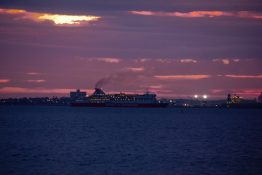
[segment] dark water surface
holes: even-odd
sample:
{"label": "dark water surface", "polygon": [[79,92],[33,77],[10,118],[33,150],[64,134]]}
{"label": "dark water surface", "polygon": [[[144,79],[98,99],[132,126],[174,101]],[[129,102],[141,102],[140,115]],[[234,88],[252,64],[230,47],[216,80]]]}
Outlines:
{"label": "dark water surface", "polygon": [[127,174],[181,175],[200,174],[228,174],[262,174],[262,110],[238,109],[188,109],[184,111],[180,109],[143,109],[121,108],[83,108],[61,107],[3,106],[0,109],[0,175],[11,174],[42,175],[81,174],[85,175],[100,174],[110,175]]}

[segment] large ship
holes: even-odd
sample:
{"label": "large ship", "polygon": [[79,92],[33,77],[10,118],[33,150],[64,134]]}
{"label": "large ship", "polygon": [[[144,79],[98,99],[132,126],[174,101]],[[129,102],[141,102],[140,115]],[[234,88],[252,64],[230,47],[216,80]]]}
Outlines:
{"label": "large ship", "polygon": [[[152,107],[167,107],[169,103],[165,102],[162,102],[156,99],[156,94],[147,92],[144,94],[127,94],[123,93],[115,94],[107,94],[100,88],[95,88],[95,90],[93,94],[88,97],[76,98],[72,100],[71,104],[72,106],[93,107],[147,107],[149,108]],[[72,92],[70,93],[74,95],[72,96],[78,96],[73,93],[82,93],[78,90],[77,92]]]}

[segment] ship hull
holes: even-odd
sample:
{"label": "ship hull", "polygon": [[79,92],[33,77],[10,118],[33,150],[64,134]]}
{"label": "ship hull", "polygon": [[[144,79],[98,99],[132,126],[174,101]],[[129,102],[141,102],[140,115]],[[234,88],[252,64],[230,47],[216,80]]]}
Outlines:
{"label": "ship hull", "polygon": [[71,103],[71,106],[78,107],[129,107],[133,108],[131,107],[138,108],[163,108],[168,106],[168,104],[166,103],[145,103],[141,104],[131,103],[90,103],[86,102],[88,103],[82,103],[84,102],[79,103],[75,102],[76,103]]}

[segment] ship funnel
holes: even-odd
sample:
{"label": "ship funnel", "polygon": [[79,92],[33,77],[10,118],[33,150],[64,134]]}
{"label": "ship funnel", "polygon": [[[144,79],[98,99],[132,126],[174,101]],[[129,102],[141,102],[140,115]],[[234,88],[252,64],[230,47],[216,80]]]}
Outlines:
{"label": "ship funnel", "polygon": [[94,91],[93,95],[102,96],[100,95],[105,95],[105,92],[100,88],[95,88],[95,93]]}

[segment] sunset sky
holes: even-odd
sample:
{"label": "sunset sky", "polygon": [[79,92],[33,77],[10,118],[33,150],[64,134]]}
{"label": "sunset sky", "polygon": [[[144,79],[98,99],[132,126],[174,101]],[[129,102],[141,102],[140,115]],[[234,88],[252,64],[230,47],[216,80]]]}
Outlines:
{"label": "sunset sky", "polygon": [[262,0],[222,0],[218,1],[206,0],[175,0],[76,0],[72,1],[52,0],[39,1],[27,0],[2,0],[0,4],[0,98],[13,97],[58,96],[68,96],[70,90],[78,88],[85,90],[90,94],[98,81],[100,81],[100,86],[107,92],[113,93],[117,92],[142,93],[147,90],[154,92],[161,97],[184,98],[191,98],[195,94],[201,95],[206,94],[212,99],[225,98],[227,93],[235,93],[245,98],[256,98],[262,91]]}

